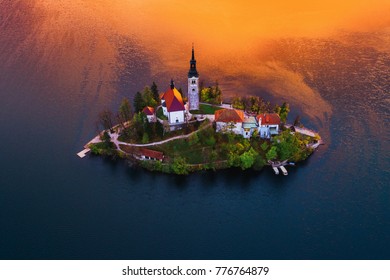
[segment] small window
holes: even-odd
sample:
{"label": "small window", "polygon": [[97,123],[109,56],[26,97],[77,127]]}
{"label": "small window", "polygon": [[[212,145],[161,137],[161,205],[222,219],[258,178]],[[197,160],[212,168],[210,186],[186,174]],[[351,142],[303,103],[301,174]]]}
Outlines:
{"label": "small window", "polygon": [[195,92],[195,88],[193,88],[192,91]]}

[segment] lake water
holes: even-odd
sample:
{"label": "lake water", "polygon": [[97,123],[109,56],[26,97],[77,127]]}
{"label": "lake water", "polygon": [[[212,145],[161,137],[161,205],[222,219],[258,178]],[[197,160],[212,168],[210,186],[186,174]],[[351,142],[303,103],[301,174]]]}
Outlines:
{"label": "lake water", "polygon": [[306,126],[320,131],[327,143],[304,163],[288,168],[289,176],[275,176],[269,167],[260,172],[233,170],[198,173],[183,177],[153,173],[128,167],[125,161],[114,161],[92,156],[80,159],[75,155],[96,133],[96,115],[105,108],[116,110],[123,96],[131,97],[155,79],[161,91],[166,89],[172,76],[184,90],[192,41],[159,48],[147,46],[143,40],[97,21],[92,25],[73,17],[62,7],[47,11],[33,1],[0,1],[0,156],[0,259],[390,259],[390,152],[389,148],[390,78],[389,31],[374,33],[342,33],[335,37],[316,39],[284,39],[268,41],[266,47],[243,54],[233,53],[226,59],[209,56],[207,46],[201,44],[196,50],[199,71],[208,84],[218,79],[227,97],[236,94],[257,94],[276,102],[289,101],[291,105],[290,122],[299,113]]}

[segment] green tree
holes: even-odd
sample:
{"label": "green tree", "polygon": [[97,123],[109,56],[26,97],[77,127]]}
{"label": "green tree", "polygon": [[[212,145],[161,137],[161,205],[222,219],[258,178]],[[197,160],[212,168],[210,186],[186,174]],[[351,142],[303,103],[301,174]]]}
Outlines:
{"label": "green tree", "polygon": [[218,156],[218,154],[216,150],[212,150],[210,154],[210,162],[213,163],[217,160]]}
{"label": "green tree", "polygon": [[197,133],[193,133],[189,138],[189,144],[192,145],[197,145],[195,144],[199,143],[199,138]]}
{"label": "green tree", "polygon": [[129,100],[127,98],[123,98],[119,108],[118,119],[119,121],[122,125],[124,128],[124,123],[130,121],[132,118],[132,112]]}
{"label": "green tree", "polygon": [[200,100],[203,102],[214,104],[220,104],[222,101],[222,92],[220,88],[219,87],[218,81],[217,80],[215,86],[204,88],[202,87],[200,91]]}
{"label": "green tree", "polygon": [[232,106],[233,108],[241,110],[245,110],[245,103],[242,97],[233,97],[232,102]]}
{"label": "green tree", "polygon": [[269,146],[267,142],[265,142],[261,144],[261,147],[263,151],[266,151],[267,150]]}
{"label": "green tree", "polygon": [[107,131],[105,131],[102,136],[101,139],[107,146],[107,147],[110,146],[111,140],[111,138]]}
{"label": "green tree", "polygon": [[303,159],[302,157],[305,155],[305,147],[304,143],[299,137],[297,134],[292,134],[291,134],[288,130],[284,131],[279,135],[274,137],[275,145],[277,149],[277,152],[281,160],[284,160],[289,159],[297,161]]}
{"label": "green tree", "polygon": [[274,112],[280,115],[280,113],[281,107],[279,105],[275,105],[274,110]]}
{"label": "green tree", "polygon": [[259,97],[255,96],[249,96],[249,97],[244,99],[245,101],[245,107],[247,111],[254,113],[259,113],[261,104],[261,101]]}
{"label": "green tree", "polygon": [[158,105],[159,101],[159,91],[156,83],[153,80],[153,82],[150,89],[151,89],[152,95],[153,95],[153,99],[155,100]]}
{"label": "green tree", "polygon": [[250,148],[249,151],[244,152],[241,156],[240,154],[240,167],[244,170],[249,168],[252,167],[255,162],[256,158],[258,155],[258,153],[252,148]]}
{"label": "green tree", "polygon": [[269,113],[273,110],[271,108],[271,104],[268,100],[266,103],[263,99],[260,99],[259,112],[267,112]]}
{"label": "green tree", "polygon": [[156,107],[159,101],[159,99],[155,100],[154,98],[154,94],[151,89],[147,86],[146,86],[141,93],[142,96],[145,104],[145,106]]}
{"label": "green tree", "polygon": [[200,92],[200,99],[203,103],[204,102],[208,103],[210,99],[210,95],[211,89],[210,87],[206,88],[202,88]]}
{"label": "green tree", "polygon": [[214,87],[212,87],[212,96],[213,102],[211,103],[217,104],[221,104],[222,102],[222,92],[220,88],[219,89],[219,85],[218,80],[217,80]]}
{"label": "green tree", "polygon": [[255,161],[253,165],[253,169],[256,170],[260,170],[265,166],[266,162],[264,158],[260,155],[257,155],[255,159]]}
{"label": "green tree", "polygon": [[149,142],[149,136],[147,132],[144,132],[142,138],[142,143],[145,144]]}
{"label": "green tree", "polygon": [[280,108],[280,113],[279,113],[281,121],[281,122],[285,123],[287,119],[288,115],[288,114],[290,111],[289,104],[285,102],[284,102]]}
{"label": "green tree", "polygon": [[142,92],[137,92],[134,98],[134,99],[133,103],[135,112],[137,112],[137,113],[143,110],[143,109],[146,105],[146,102],[145,102],[143,97],[141,93]]}
{"label": "green tree", "polygon": [[144,130],[144,126],[143,115],[145,115],[141,112],[134,114],[133,119],[131,125],[132,134],[136,137],[136,140],[141,140],[143,136]]}
{"label": "green tree", "polygon": [[214,136],[209,136],[211,137],[207,137],[204,142],[206,144],[204,145],[210,146],[214,146],[216,144],[216,140]]}
{"label": "green tree", "polygon": [[175,158],[171,166],[173,172],[176,174],[180,175],[184,175],[188,174],[189,170],[186,159],[182,157],[175,157]]}
{"label": "green tree", "polygon": [[241,162],[240,160],[240,156],[235,152],[232,151],[228,153],[228,166],[231,167],[239,167]]}
{"label": "green tree", "polygon": [[277,156],[277,148],[274,146],[272,146],[270,150],[267,152],[266,156],[267,160],[274,160]]}
{"label": "green tree", "polygon": [[155,129],[155,133],[157,137],[162,138],[163,138],[164,134],[164,128],[163,124],[162,124],[158,121],[154,123]]}

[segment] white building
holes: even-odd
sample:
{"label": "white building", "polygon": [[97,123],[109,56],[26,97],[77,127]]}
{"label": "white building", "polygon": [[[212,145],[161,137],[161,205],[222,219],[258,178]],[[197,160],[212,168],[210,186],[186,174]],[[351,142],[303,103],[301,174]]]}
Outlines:
{"label": "white building", "polygon": [[156,121],[156,117],[154,108],[152,107],[146,106],[143,110],[142,112],[146,115],[149,122],[152,123],[150,122],[154,122]]}
{"label": "white building", "polygon": [[185,110],[184,103],[182,97],[180,93],[174,86],[173,80],[171,80],[171,84],[169,89],[164,93],[161,96],[161,103],[163,111],[163,113],[168,119],[169,124],[175,124],[184,123],[185,121]]}
{"label": "white building", "polygon": [[266,113],[264,114],[259,114],[257,117],[259,129],[259,134],[261,138],[269,138],[273,135],[277,135],[279,133],[280,119],[279,115],[275,113]]}
{"label": "white building", "polygon": [[254,132],[258,130],[258,124],[255,118],[256,117],[249,117],[244,119],[242,127],[242,134],[244,138],[251,138]]}
{"label": "white building", "polygon": [[153,160],[162,162],[164,158],[164,154],[161,152],[144,148],[140,148],[136,153],[141,160]]}
{"label": "white building", "polygon": [[244,115],[243,111],[232,109],[223,109],[215,111],[216,132],[232,132],[236,134],[242,134],[242,127],[244,119]]}

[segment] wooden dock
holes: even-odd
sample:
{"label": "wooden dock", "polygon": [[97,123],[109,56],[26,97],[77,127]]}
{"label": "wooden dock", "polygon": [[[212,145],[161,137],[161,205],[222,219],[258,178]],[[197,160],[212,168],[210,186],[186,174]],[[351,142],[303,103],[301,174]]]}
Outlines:
{"label": "wooden dock", "polygon": [[287,176],[288,174],[288,173],[287,169],[283,166],[290,165],[287,160],[281,161],[271,161],[269,160],[268,162],[271,166],[273,170],[276,175],[279,175],[279,168],[283,175]]}
{"label": "wooden dock", "polygon": [[88,148],[85,149],[80,152],[76,154],[78,155],[77,156],[81,157],[79,158],[84,158],[89,151],[90,153],[90,149]]}
{"label": "wooden dock", "polygon": [[288,174],[288,173],[285,167],[283,166],[279,166],[280,170],[282,171],[283,175],[287,176]]}

